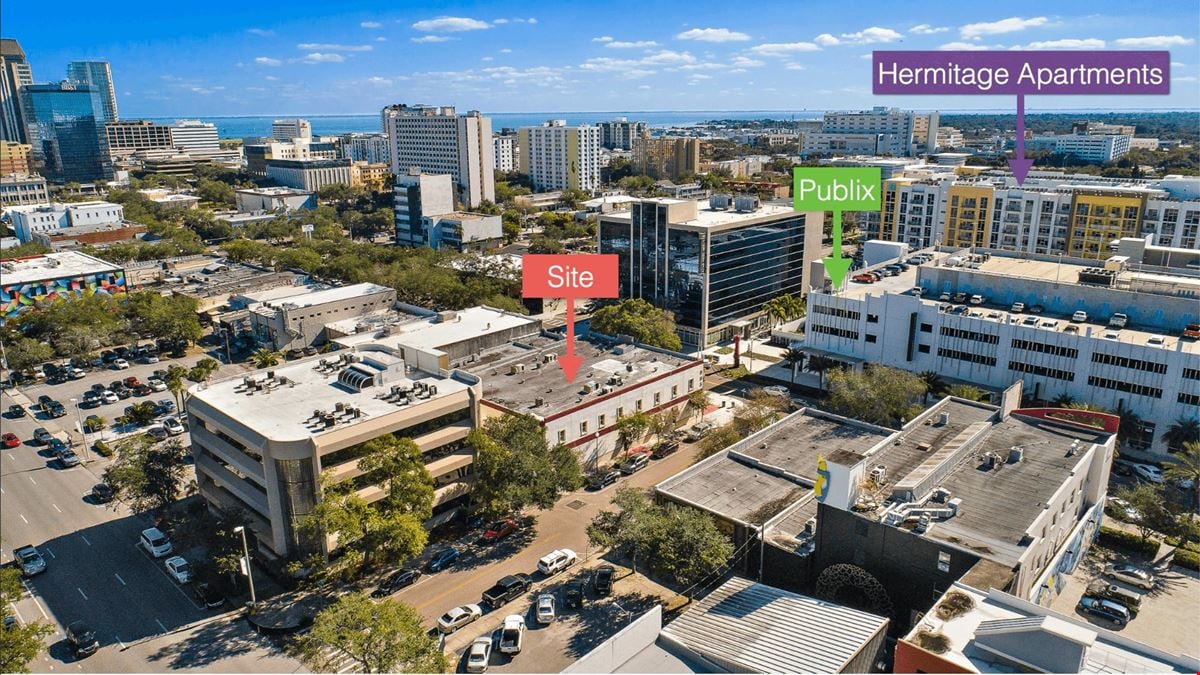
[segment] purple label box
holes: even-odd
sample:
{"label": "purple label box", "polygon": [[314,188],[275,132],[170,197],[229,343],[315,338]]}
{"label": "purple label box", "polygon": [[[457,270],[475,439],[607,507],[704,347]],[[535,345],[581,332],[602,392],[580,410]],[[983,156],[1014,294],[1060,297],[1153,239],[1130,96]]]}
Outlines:
{"label": "purple label box", "polygon": [[1170,51],[874,51],[872,65],[873,93],[916,95],[1008,94],[1071,95],[1164,95],[1170,93]]}

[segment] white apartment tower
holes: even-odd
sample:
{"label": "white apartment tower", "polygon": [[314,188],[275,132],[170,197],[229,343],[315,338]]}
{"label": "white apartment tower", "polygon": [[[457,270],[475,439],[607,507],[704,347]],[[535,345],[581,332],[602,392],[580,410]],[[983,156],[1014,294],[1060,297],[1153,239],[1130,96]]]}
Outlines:
{"label": "white apartment tower", "polygon": [[493,145],[490,119],[475,111],[457,115],[454,107],[397,104],[383,108],[381,115],[382,126],[391,143],[390,159],[393,173],[399,176],[407,173],[414,166],[427,174],[450,174],[458,188],[460,201],[468,208],[478,207],[484,200],[495,202]]}
{"label": "white apartment tower", "polygon": [[498,135],[493,137],[494,168],[499,171],[508,172],[516,171],[517,166],[517,158],[518,148],[516,136],[508,135]]}
{"label": "white apartment tower", "polygon": [[586,125],[568,128],[564,120],[551,120],[538,127],[520,128],[518,142],[520,149],[518,170],[529,176],[536,191],[576,189],[591,193],[599,189],[600,177],[599,165],[601,137],[600,127]]}
{"label": "white apartment tower", "polygon": [[202,122],[198,120],[178,120],[170,129],[171,140],[174,147],[194,155],[214,154],[220,152],[218,132],[214,124]]}
{"label": "white apartment tower", "polygon": [[312,131],[310,122],[305,119],[278,119],[273,121],[272,126],[272,138],[276,140],[288,142],[296,138],[312,139]]}

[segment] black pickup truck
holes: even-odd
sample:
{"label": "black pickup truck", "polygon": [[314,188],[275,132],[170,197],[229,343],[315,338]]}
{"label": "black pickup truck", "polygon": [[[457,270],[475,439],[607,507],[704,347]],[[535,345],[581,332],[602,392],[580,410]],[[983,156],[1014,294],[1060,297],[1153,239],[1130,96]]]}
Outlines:
{"label": "black pickup truck", "polygon": [[492,587],[482,594],[482,599],[494,608],[498,608],[527,592],[532,584],[529,576],[519,573],[512,575],[506,576],[501,579]]}

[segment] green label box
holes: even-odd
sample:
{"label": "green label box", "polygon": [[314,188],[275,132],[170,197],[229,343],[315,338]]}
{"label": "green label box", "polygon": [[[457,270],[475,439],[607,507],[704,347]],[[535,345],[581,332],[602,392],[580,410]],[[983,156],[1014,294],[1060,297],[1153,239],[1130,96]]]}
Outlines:
{"label": "green label box", "polygon": [[877,167],[796,167],[794,171],[793,196],[795,209],[802,211],[879,211],[881,207],[881,169]]}

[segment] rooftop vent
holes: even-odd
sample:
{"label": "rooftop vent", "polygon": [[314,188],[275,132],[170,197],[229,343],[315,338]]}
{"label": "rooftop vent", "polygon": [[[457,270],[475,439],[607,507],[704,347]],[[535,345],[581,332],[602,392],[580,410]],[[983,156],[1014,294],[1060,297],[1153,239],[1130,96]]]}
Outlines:
{"label": "rooftop vent", "polygon": [[950,416],[948,412],[942,412],[938,415],[938,419],[937,426],[945,426],[949,424],[950,420]]}
{"label": "rooftop vent", "polygon": [[727,194],[715,194],[709,197],[709,205],[712,210],[724,210],[729,208],[732,200],[731,196]]}
{"label": "rooftop vent", "polygon": [[747,195],[739,195],[733,200],[735,212],[742,213],[752,212],[758,210],[760,203],[757,196]]}
{"label": "rooftop vent", "polygon": [[1017,445],[1019,446],[1012,446],[1009,451],[1008,459],[1008,463],[1013,464],[1021,462],[1023,460],[1024,452],[1024,447]]}

